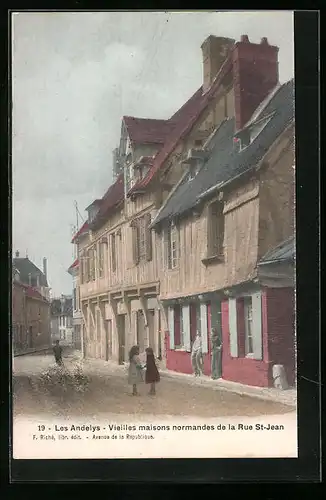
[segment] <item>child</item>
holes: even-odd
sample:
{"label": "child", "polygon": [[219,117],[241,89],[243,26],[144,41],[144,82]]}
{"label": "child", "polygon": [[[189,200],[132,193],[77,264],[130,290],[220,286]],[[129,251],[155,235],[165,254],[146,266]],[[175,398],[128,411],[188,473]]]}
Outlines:
{"label": "child", "polygon": [[139,346],[134,346],[130,349],[129,356],[129,362],[128,379],[128,383],[132,385],[133,389],[132,395],[138,395],[137,388],[137,384],[143,382],[142,367],[139,356]]}
{"label": "child", "polygon": [[58,365],[62,365],[62,348],[59,344],[59,340],[56,340],[56,343],[53,349],[55,360]]}
{"label": "child", "polygon": [[160,375],[157,368],[155,361],[154,354],[152,348],[148,347],[146,350],[146,356],[147,354],[146,363],[146,368],[145,381],[147,384],[151,384],[149,395],[155,395],[156,393],[155,384],[159,382],[160,380]]}

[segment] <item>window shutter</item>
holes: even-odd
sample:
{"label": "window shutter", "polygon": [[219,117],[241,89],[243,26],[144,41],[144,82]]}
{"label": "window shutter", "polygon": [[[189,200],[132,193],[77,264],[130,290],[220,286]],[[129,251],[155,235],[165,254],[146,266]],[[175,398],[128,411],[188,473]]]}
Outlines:
{"label": "window shutter", "polygon": [[207,209],[207,256],[212,256],[213,239],[212,236],[212,205],[209,205]]}
{"label": "window shutter", "polygon": [[186,306],[182,306],[182,317],[183,331],[184,337],[183,335],[184,341],[184,346],[186,351],[190,352],[191,350],[191,346],[190,325],[190,309],[189,305],[184,305]]}
{"label": "window shutter", "polygon": [[206,303],[201,303],[200,306],[200,311],[201,329],[202,349],[202,353],[204,354],[208,353],[208,341],[207,320],[207,307]]}
{"label": "window shutter", "polygon": [[138,243],[139,235],[139,229],[137,225],[136,224],[132,226],[132,241],[133,257],[133,261],[134,265],[137,265],[139,262],[139,247]]}
{"label": "window shutter", "polygon": [[238,344],[237,321],[237,314],[236,299],[230,298],[228,304],[229,308],[229,323],[230,345],[230,353],[231,357],[238,357]]}
{"label": "window shutter", "polygon": [[258,360],[262,360],[263,356],[262,357],[263,352],[262,347],[262,305],[261,292],[252,295],[252,325],[253,333],[252,331],[253,339],[253,350],[254,358]]}
{"label": "window shutter", "polygon": [[146,214],[145,219],[146,248],[146,260],[151,262],[152,258],[152,231],[149,226],[150,226],[151,222],[151,214]]}
{"label": "window shutter", "polygon": [[163,231],[163,248],[164,264],[164,268],[167,269],[169,268],[169,232],[167,228],[164,228]]}
{"label": "window shutter", "polygon": [[169,307],[168,310],[168,321],[169,329],[170,345],[170,349],[172,349],[172,351],[175,347],[174,338],[174,311],[173,307]]}

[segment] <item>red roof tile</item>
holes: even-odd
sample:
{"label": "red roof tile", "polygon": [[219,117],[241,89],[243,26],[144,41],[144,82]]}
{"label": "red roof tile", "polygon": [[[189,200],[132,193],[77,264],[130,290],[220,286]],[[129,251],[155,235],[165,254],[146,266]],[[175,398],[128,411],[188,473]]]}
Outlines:
{"label": "red roof tile", "polygon": [[79,265],[79,261],[77,258],[69,268],[68,271],[78,266]]}
{"label": "red roof tile", "polygon": [[88,227],[88,222],[86,221],[77,232],[73,237],[71,241],[71,243],[73,243],[77,240],[79,236],[87,231],[89,226]]}
{"label": "red roof tile", "polygon": [[139,118],[128,116],[124,116],[123,119],[127,129],[129,137],[132,143],[141,144],[164,144],[165,141],[175,124],[169,120],[155,119],[151,119]]}
{"label": "red roof tile", "polygon": [[99,222],[106,216],[109,210],[117,206],[124,198],[124,183],[123,174],[120,174],[117,178],[115,182],[110,186],[105,194],[102,199],[100,209],[92,223],[92,227],[96,227]]}
{"label": "red roof tile", "polygon": [[15,282],[16,285],[20,286],[24,289],[27,296],[31,298],[35,298],[41,300],[45,301],[43,302],[48,302],[41,294],[38,290],[33,287],[20,282]]}
{"label": "red roof tile", "polygon": [[218,88],[222,80],[232,68],[232,60],[230,56],[225,61],[215,79],[210,89],[204,94],[201,86],[195,93],[173,116],[170,120],[176,123],[176,124],[163,147],[156,156],[152,167],[149,171],[146,177],[136,184],[133,187],[128,194],[142,189],[146,187],[160,169],[164,162],[168,158],[184,135],[189,132],[202,112],[206,109],[211,100],[213,99]]}

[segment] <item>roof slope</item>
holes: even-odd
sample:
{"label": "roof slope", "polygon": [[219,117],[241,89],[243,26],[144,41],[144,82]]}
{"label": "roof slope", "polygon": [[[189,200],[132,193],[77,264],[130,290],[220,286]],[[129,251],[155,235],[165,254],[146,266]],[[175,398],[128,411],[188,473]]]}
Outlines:
{"label": "roof slope", "polygon": [[193,180],[189,182],[186,175],[180,184],[158,214],[153,224],[154,225],[165,219],[169,219],[179,216],[194,207],[199,201],[199,197],[209,189],[217,184],[226,182],[241,174],[254,168],[267,152],[278,137],[294,119],[294,83],[292,79],[280,87],[263,111],[264,116],[274,113],[271,119],[255,140],[246,148],[239,152],[234,140],[235,128],[235,118],[227,119],[221,124],[211,142],[211,153],[210,157]]}
{"label": "roof slope", "polygon": [[88,222],[86,221],[77,232],[73,237],[71,241],[71,243],[74,243],[78,238],[80,236],[85,233],[88,229]]}
{"label": "roof slope", "polygon": [[[13,259],[13,266],[19,271],[20,281],[25,284],[33,287],[37,287],[37,277],[39,277],[39,285],[41,286],[48,287],[47,279],[44,274],[34,263],[30,261],[28,257],[23,258],[17,257]],[[30,281],[30,277],[31,275],[31,284]]]}
{"label": "roof slope", "polygon": [[124,198],[124,178],[122,172],[117,178],[115,182],[109,187],[102,199],[101,203],[100,208],[95,218],[90,225],[91,228],[94,229],[102,223],[106,216],[109,210],[117,206]]}
{"label": "roof slope", "polygon": [[294,236],[293,236],[275,247],[264,255],[264,257],[260,260],[259,264],[262,265],[272,263],[282,262],[286,261],[290,261],[294,259],[295,251],[295,240]]}
{"label": "roof slope", "polygon": [[172,116],[170,120],[176,123],[176,124],[167,139],[163,147],[156,156],[152,167],[149,171],[146,177],[134,186],[130,192],[131,193],[144,188],[150,183],[179,142],[192,128],[203,111],[207,108],[209,104],[214,98],[215,94],[224,78],[232,69],[232,58],[228,57],[222,65],[209,90],[204,94],[202,85],[185,104]]}
{"label": "roof slope", "polygon": [[130,140],[134,143],[143,144],[163,144],[174,126],[174,122],[170,120],[138,118],[129,116],[124,116],[123,120],[126,126]]}
{"label": "roof slope", "polygon": [[25,284],[18,281],[15,281],[13,285],[18,286],[24,289],[27,297],[36,299],[41,300],[46,303],[49,303],[47,299],[43,296],[42,295],[38,290],[31,286]]}

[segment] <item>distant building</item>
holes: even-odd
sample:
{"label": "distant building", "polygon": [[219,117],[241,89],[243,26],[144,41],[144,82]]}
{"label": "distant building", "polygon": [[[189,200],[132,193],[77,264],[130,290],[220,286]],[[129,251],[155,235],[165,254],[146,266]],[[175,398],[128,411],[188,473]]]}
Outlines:
{"label": "distant building", "polygon": [[51,337],[52,343],[59,339],[62,345],[66,345],[73,346],[73,313],[72,296],[65,295],[61,295],[61,297],[52,299],[51,304]]}
{"label": "distant building", "polygon": [[37,349],[49,346],[51,342],[50,335],[50,303],[48,299],[50,290],[47,282],[46,271],[46,259],[43,260],[44,268],[43,272],[27,258],[19,258],[19,252],[16,252],[16,256],[13,260],[12,275],[12,338],[14,355],[21,352]]}
{"label": "distant building", "polygon": [[72,276],[73,280],[73,344],[76,349],[81,349],[81,337],[82,317],[80,308],[79,293],[79,261],[77,258],[69,268],[68,271],[71,276]]}

